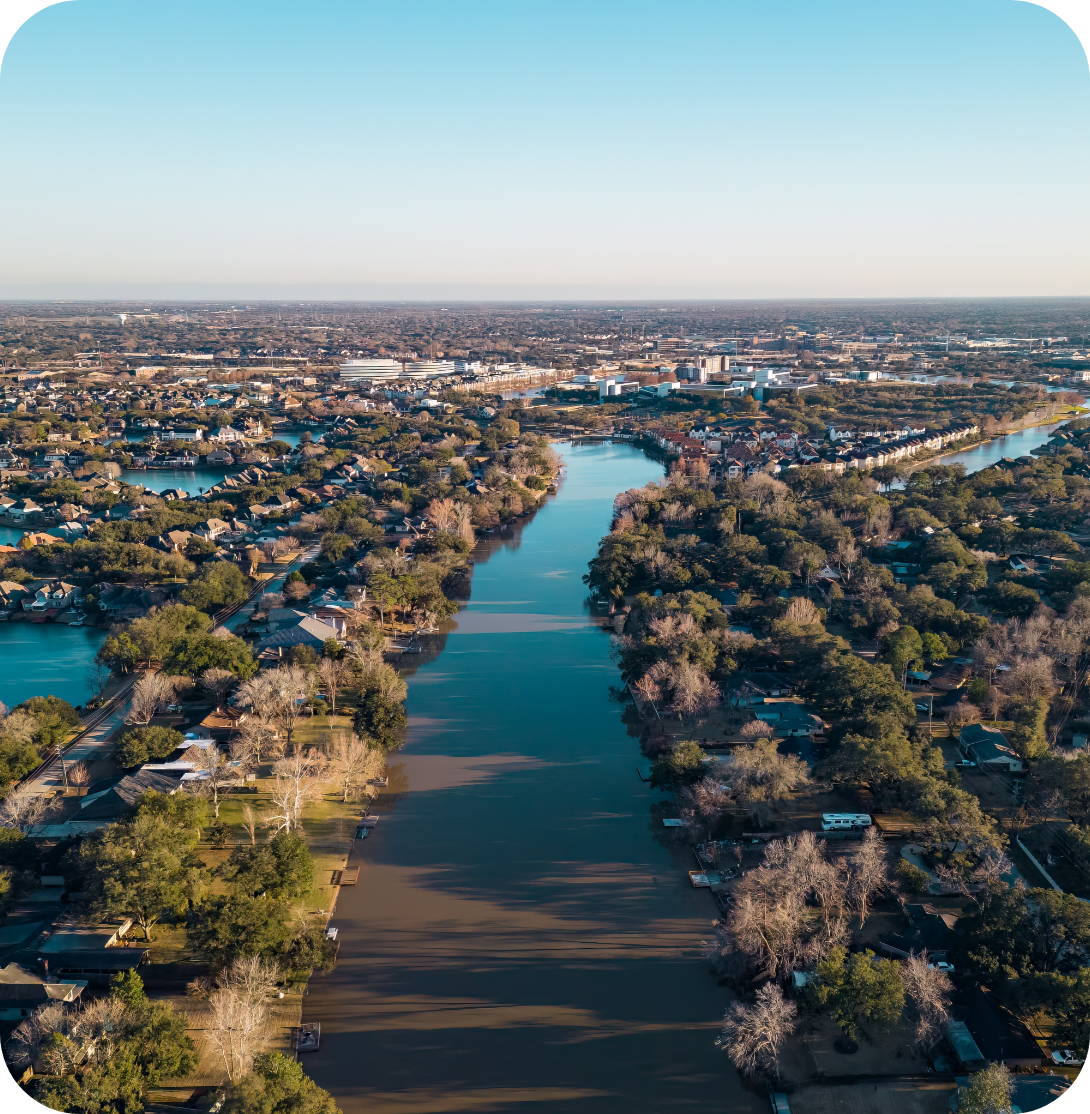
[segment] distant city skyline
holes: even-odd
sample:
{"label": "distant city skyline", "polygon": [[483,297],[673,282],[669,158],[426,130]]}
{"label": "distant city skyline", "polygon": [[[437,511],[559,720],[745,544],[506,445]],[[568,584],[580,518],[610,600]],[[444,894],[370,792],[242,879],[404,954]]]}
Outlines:
{"label": "distant city skyline", "polygon": [[1043,7],[1011,0],[925,0],[907,7],[839,0],[825,4],[571,4],[501,6],[496,2],[290,5],[283,2],[169,5],[122,0],[80,0],[42,10],[15,35],[0,71],[0,141],[14,158],[0,186],[0,298],[637,299],[1082,295],[1090,293],[1090,226],[1084,202],[1090,93],[1086,56],[1071,29]]}

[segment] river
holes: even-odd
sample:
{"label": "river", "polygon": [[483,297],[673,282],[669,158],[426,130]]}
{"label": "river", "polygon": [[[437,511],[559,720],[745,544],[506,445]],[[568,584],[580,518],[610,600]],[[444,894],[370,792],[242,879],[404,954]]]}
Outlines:
{"label": "river", "polygon": [[477,546],[470,604],[408,679],[409,742],[392,760],[391,793],[378,799],[382,822],[352,855],[362,868],[358,886],[342,890],[335,918],[342,940],[337,971],[312,980],[304,1017],[322,1023],[322,1049],[305,1057],[306,1068],[348,1114],[411,1114],[450,1111],[656,1111],[691,1104],[700,1109],[766,1110],[768,1096],[744,1091],[732,1066],[712,1044],[728,997],[700,959],[700,944],[717,912],[707,893],[692,889],[686,873],[694,864],[668,851],[648,809],[659,798],[636,775],[641,753],[608,689],[618,681],[607,634],[590,620],[581,578],[608,523],[617,492],[662,477],[662,468],[628,445],[563,446],[568,471],[557,496],[528,521]]}

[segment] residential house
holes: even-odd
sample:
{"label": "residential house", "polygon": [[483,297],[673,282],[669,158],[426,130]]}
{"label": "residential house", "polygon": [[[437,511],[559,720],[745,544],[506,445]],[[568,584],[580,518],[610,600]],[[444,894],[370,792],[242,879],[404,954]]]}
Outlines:
{"label": "residential house", "polygon": [[972,724],[962,728],[959,740],[967,755],[980,766],[1011,773],[1022,773],[1025,765],[1001,731],[981,724]]}
{"label": "residential house", "polygon": [[275,651],[277,657],[281,657],[294,646],[310,646],[320,653],[326,641],[338,638],[338,632],[335,627],[319,619],[309,616],[290,626],[286,626],[267,635],[256,643],[254,650],[255,655],[262,655],[269,651]]}
{"label": "residential house", "polygon": [[960,939],[955,930],[958,917],[952,913],[941,911],[928,903],[905,905],[905,911],[909,921],[909,927],[905,932],[881,935],[879,943],[880,950],[905,959],[911,954],[926,951],[934,961],[945,961],[951,952],[959,946]]}
{"label": "residential house", "polygon": [[29,586],[32,592],[22,599],[22,608],[26,611],[63,610],[77,602],[82,596],[81,590],[76,586],[60,580],[53,580],[44,582],[32,582]]}
{"label": "residential house", "polygon": [[193,528],[194,535],[205,540],[213,541],[222,535],[231,532],[231,525],[219,518],[211,518]]}
{"label": "residential house", "polygon": [[951,1003],[954,1022],[964,1025],[985,1062],[1001,1063],[1010,1068],[1026,1068],[1040,1066],[1045,1062],[1042,1050],[1026,1027],[996,1000],[996,995],[977,984],[956,990]]}
{"label": "residential house", "polygon": [[15,522],[23,522],[38,515],[42,514],[42,507],[27,497],[13,502],[7,509],[8,516]]}
{"label": "residential house", "polygon": [[766,702],[754,710],[757,719],[769,723],[777,735],[783,737],[794,737],[801,736],[816,737],[824,734],[825,724],[819,717],[807,711],[804,705],[791,701],[781,700],[770,703]]}
{"label": "residential house", "polygon": [[1,580],[0,585],[0,610],[10,611],[21,607],[22,601],[31,594],[31,590],[27,585],[5,580]]}
{"label": "residential house", "polygon": [[56,982],[46,982],[39,976],[15,963],[10,963],[6,968],[0,968],[0,1022],[19,1022],[40,1007],[53,1002],[72,1003],[77,1002],[87,985],[87,981],[70,979]]}

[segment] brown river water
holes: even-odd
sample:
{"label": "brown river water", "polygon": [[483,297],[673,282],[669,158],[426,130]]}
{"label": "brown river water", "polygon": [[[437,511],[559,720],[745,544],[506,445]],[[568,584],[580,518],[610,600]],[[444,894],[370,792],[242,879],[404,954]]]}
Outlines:
{"label": "brown river water", "polygon": [[408,677],[409,742],[392,760],[390,790],[372,810],[383,816],[376,830],[355,845],[350,864],[362,866],[358,885],[342,889],[334,919],[341,941],[338,969],[312,981],[303,1017],[322,1024],[321,1049],[304,1056],[305,1068],[348,1114],[432,1114],[436,1112],[603,1114],[681,1109],[765,1112],[768,1092],[747,1090],[714,1041],[728,996],[699,954],[717,910],[707,892],[692,889],[686,873],[695,863],[665,848],[650,806],[662,797],[637,778],[638,747],[608,689],[618,681],[607,634],[591,621],[581,578],[608,523],[617,492],[662,477],[662,468],[628,445],[560,446],[568,467],[558,495],[532,518],[483,542],[476,551],[471,600],[452,633],[438,636]]}

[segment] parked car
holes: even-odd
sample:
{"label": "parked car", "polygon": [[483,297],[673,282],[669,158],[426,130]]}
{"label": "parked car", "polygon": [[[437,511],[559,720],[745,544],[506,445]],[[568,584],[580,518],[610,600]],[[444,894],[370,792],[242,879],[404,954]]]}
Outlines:
{"label": "parked car", "polygon": [[975,761],[969,760],[960,760],[955,763],[955,768],[975,768],[976,765]]}
{"label": "parked car", "polygon": [[928,964],[929,968],[938,970],[952,975],[955,971],[954,965],[946,961],[940,961]]}
{"label": "parked car", "polygon": [[1051,1058],[1055,1064],[1062,1065],[1080,1065],[1084,1063],[1084,1058],[1072,1049],[1057,1049],[1052,1052]]}

